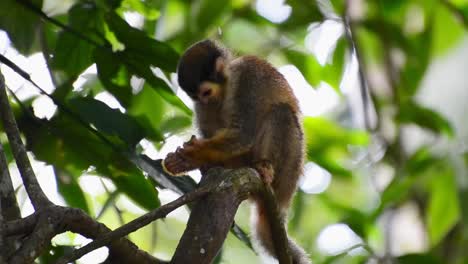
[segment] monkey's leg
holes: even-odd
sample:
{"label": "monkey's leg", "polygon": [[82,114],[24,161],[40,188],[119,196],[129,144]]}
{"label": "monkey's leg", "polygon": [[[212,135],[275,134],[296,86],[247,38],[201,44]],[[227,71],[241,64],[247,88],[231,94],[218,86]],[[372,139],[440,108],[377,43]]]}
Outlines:
{"label": "monkey's leg", "polygon": [[[265,173],[261,176],[267,184],[268,182],[269,173],[268,165],[272,166],[273,175],[271,183],[283,221],[285,220],[290,201],[296,189],[296,185],[299,177],[302,171],[303,144],[302,133],[297,116],[296,116],[288,104],[279,104],[272,107],[271,112],[262,119],[262,123],[255,139],[253,154],[255,167],[260,167],[259,174]],[[270,223],[271,219],[266,214],[264,201],[257,199],[256,202],[257,214],[254,215],[253,220],[254,231],[253,234],[254,239],[266,249],[271,255],[275,256],[275,251],[271,240],[272,238]],[[293,259],[293,263],[309,263],[303,250],[295,244],[292,240],[288,239],[289,250]]]}

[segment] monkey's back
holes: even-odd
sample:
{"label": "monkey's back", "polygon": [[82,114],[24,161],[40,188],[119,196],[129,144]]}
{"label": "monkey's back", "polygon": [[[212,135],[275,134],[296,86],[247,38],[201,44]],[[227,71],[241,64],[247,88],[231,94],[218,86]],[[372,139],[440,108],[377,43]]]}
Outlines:
{"label": "monkey's back", "polygon": [[[282,209],[288,208],[292,196],[296,189],[298,178],[302,174],[304,151],[303,132],[301,118],[297,100],[284,76],[266,61],[254,56],[243,56],[233,61],[229,66],[230,76],[236,76],[236,78],[229,78],[229,86],[236,85],[238,89],[233,89],[226,96],[227,103],[243,101],[244,107],[255,107],[255,111],[244,110],[250,113],[255,113],[256,117],[241,117],[253,120],[255,128],[255,139],[253,149],[253,161],[260,159],[268,159],[272,164],[275,170],[272,185]],[[229,105],[226,109],[235,109]]]}

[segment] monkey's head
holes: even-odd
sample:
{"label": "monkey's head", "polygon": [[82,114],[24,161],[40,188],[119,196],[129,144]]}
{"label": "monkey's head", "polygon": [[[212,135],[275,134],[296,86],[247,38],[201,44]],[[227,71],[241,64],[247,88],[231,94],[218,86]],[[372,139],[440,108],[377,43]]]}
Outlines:
{"label": "monkey's head", "polygon": [[180,60],[178,66],[178,82],[181,87],[193,100],[204,104],[218,101],[222,98],[223,88],[227,78],[224,70],[230,56],[229,52],[210,40],[205,40],[194,44],[185,51]]}

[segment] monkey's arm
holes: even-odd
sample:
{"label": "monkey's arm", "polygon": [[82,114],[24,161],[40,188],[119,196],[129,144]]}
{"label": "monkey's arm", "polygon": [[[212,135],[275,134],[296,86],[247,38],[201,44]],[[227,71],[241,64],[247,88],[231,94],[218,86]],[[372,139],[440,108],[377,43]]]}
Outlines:
{"label": "monkey's arm", "polygon": [[229,163],[230,161],[247,154],[251,151],[253,140],[252,141],[243,136],[241,130],[234,128],[228,128],[218,131],[213,137],[206,139],[197,139],[193,136],[190,141],[184,143],[183,148],[178,148],[175,153],[169,153],[163,163],[163,164],[167,172],[175,175],[195,169],[199,168],[205,165],[216,164],[222,164]]}
{"label": "monkey's arm", "polygon": [[255,99],[250,94],[246,94],[247,89],[238,88],[237,95],[231,100],[234,100],[226,119],[229,120],[227,127],[219,130],[211,137],[206,139],[195,139],[194,137],[188,142],[184,144],[183,148],[178,148],[176,152],[168,155],[164,161],[164,165],[167,171],[173,174],[178,174],[201,167],[205,165],[221,165],[225,166],[232,162],[251,152],[255,138],[255,134],[257,113],[255,111]]}

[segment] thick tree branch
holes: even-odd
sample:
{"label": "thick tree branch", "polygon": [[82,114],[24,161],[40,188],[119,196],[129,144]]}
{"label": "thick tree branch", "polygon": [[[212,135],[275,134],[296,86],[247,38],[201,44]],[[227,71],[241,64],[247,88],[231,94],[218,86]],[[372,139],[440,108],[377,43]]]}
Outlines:
{"label": "thick tree branch", "polygon": [[[4,234],[4,230],[3,225],[4,227],[4,221],[2,213],[3,213],[2,209],[2,205],[0,202],[0,248],[2,248],[2,250],[5,246],[4,238],[5,238]],[[5,251],[3,250],[1,251],[0,252],[0,263],[4,263],[6,258]]]}
{"label": "thick tree branch", "polygon": [[276,207],[276,201],[273,194],[264,188],[264,185],[254,169],[245,168],[236,170],[211,170],[202,178],[201,187],[219,178],[223,179],[222,183],[212,192],[200,200],[194,205],[185,231],[178,245],[171,262],[172,264],[193,263],[202,264],[211,263],[218,253],[232,225],[234,217],[241,202],[254,194],[259,195],[263,198],[266,205],[268,215],[271,220],[273,238],[276,254],[281,263],[290,263],[290,257],[288,253],[288,242],[284,225],[281,221],[278,209]]}
{"label": "thick tree branch", "polygon": [[[94,250],[108,244],[112,245],[119,239],[135,231],[157,219],[162,218],[177,208],[193,201],[198,200],[194,206],[186,229],[179,243],[171,263],[211,263],[221,247],[233,223],[233,219],[241,202],[255,193],[264,197],[269,217],[277,220],[272,222],[275,246],[278,258],[283,260],[279,263],[289,263],[290,259],[287,249],[288,242],[284,225],[280,220],[279,213],[273,193],[265,189],[263,183],[253,169],[224,170],[219,168],[209,171],[200,184],[199,188],[165,205],[126,224],[111,232],[104,234],[85,246],[60,259],[56,263],[65,263],[73,261]],[[84,230],[73,230],[78,233],[83,234]],[[88,228],[90,224],[83,225]]]}
{"label": "thick tree branch", "polygon": [[[4,225],[3,227],[7,236],[11,235],[22,234],[26,236],[21,246],[13,255],[8,263],[32,263],[36,258],[42,254],[44,250],[49,244],[53,236],[68,231],[80,234],[91,239],[96,239],[112,231],[103,224],[96,221],[83,211],[79,209],[52,205],[52,206],[42,209],[23,219],[11,221]],[[109,244],[109,255],[123,263],[165,263],[145,252],[138,249],[136,245],[126,238],[118,238]]]}
{"label": "thick tree branch", "polygon": [[1,185],[0,192],[0,202],[3,209],[0,214],[3,216],[4,221],[8,221],[21,218],[20,210],[19,209],[16,198],[15,193],[8,169],[8,166],[2,144],[0,142],[0,187]]}
{"label": "thick tree branch", "polygon": [[21,219],[10,221],[4,223],[4,231],[6,236],[22,235],[31,233],[34,228],[37,221],[37,214],[35,213]]}
{"label": "thick tree branch", "polygon": [[33,206],[37,210],[46,206],[51,205],[51,203],[42,190],[39,184],[32,168],[25,148],[21,140],[20,133],[15,120],[11,109],[9,103],[5,87],[4,76],[0,72],[0,116],[6,133],[22,179],[26,190]]}

